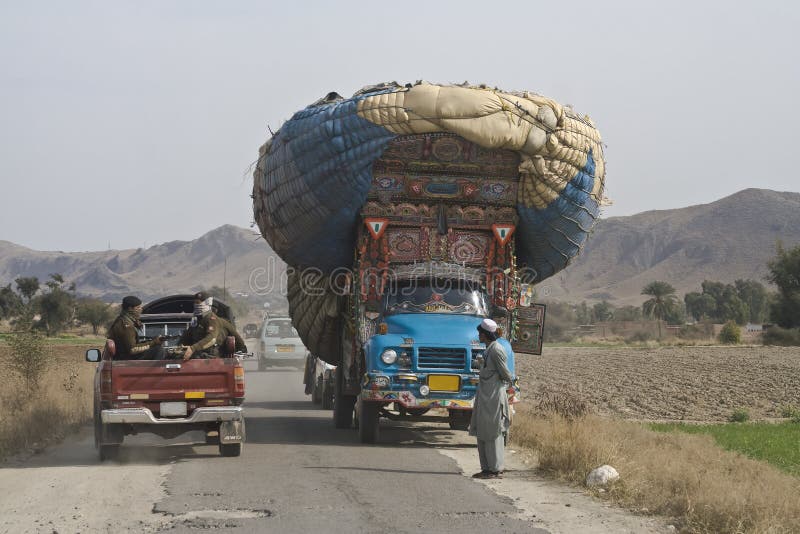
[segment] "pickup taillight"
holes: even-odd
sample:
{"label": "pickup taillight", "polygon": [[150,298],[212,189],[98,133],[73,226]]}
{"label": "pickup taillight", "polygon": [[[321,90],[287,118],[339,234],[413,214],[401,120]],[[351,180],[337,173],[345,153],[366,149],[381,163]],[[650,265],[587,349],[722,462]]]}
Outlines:
{"label": "pickup taillight", "polygon": [[239,363],[234,369],[234,376],[235,386],[234,397],[244,397],[245,384],[244,377],[244,369]]}
{"label": "pickup taillight", "polygon": [[102,388],[110,392],[111,385],[112,381],[112,376],[111,369],[105,367],[101,372],[101,384]]}

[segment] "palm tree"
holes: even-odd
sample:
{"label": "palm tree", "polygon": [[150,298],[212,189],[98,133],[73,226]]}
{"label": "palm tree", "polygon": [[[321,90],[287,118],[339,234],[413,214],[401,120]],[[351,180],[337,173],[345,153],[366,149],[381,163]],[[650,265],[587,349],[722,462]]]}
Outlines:
{"label": "palm tree", "polygon": [[643,303],[642,308],[645,315],[656,318],[658,322],[659,339],[661,339],[661,323],[674,308],[676,304],[677,300],[674,287],[665,282],[658,281],[654,281],[644,287],[641,294],[653,297]]}

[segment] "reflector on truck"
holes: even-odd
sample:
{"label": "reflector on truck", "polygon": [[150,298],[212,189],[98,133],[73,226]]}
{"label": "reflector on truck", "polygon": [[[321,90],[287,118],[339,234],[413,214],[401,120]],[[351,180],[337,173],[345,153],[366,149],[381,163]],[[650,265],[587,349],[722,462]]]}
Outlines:
{"label": "reflector on truck", "polygon": [[189,392],[185,392],[185,398],[188,399],[201,399],[205,398],[206,393],[203,391],[193,391]]}

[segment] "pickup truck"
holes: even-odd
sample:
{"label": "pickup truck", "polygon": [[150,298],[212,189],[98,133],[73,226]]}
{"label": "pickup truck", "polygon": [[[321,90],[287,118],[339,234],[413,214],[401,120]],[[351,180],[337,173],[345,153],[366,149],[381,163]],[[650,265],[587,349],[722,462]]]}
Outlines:
{"label": "pickup truck", "polygon": [[[193,295],[176,295],[156,300],[142,307],[140,340],[151,339],[159,335],[165,336],[163,360],[115,360],[115,345],[108,339],[103,350],[89,349],[86,354],[87,361],[97,363],[94,384],[94,424],[95,444],[101,460],[115,458],[126,435],[148,432],[170,439],[189,431],[205,431],[207,444],[218,444],[221,456],[240,456],[245,436],[245,423],[242,405],[245,394],[244,370],[240,356],[206,359],[194,358],[184,362],[177,338],[189,325],[192,319]],[[231,321],[230,308],[222,302],[216,301],[214,306],[216,314]],[[233,338],[227,338],[226,343],[233,354]]]}

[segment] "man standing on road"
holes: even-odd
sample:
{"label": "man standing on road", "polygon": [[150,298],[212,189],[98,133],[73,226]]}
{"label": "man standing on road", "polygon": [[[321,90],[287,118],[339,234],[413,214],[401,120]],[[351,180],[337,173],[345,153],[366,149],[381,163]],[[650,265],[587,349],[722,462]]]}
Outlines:
{"label": "man standing on road", "polygon": [[497,342],[497,323],[487,318],[478,326],[479,340],[487,345],[484,355],[484,363],[479,375],[479,382],[476,393],[470,425],[469,434],[476,436],[481,468],[481,472],[474,474],[474,478],[500,478],[504,465],[504,447],[505,435],[510,425],[510,416],[506,383],[510,383],[513,379],[507,366],[507,355],[502,345]]}
{"label": "man standing on road", "polygon": [[143,327],[140,318],[142,307],[142,302],[137,296],[125,296],[122,301],[122,308],[120,314],[111,325],[107,334],[107,338],[113,340],[115,347],[114,359],[121,360],[144,359],[163,359],[163,350],[161,346],[163,338],[159,336],[148,342],[137,343],[138,337],[137,331]]}
{"label": "man standing on road", "polygon": [[186,350],[183,356],[183,360],[188,360],[195,354],[201,354],[207,357],[219,357],[218,342],[218,336],[221,330],[218,317],[212,312],[213,297],[208,296],[205,292],[199,292],[194,295],[194,315],[191,325],[181,337],[180,343]]}

